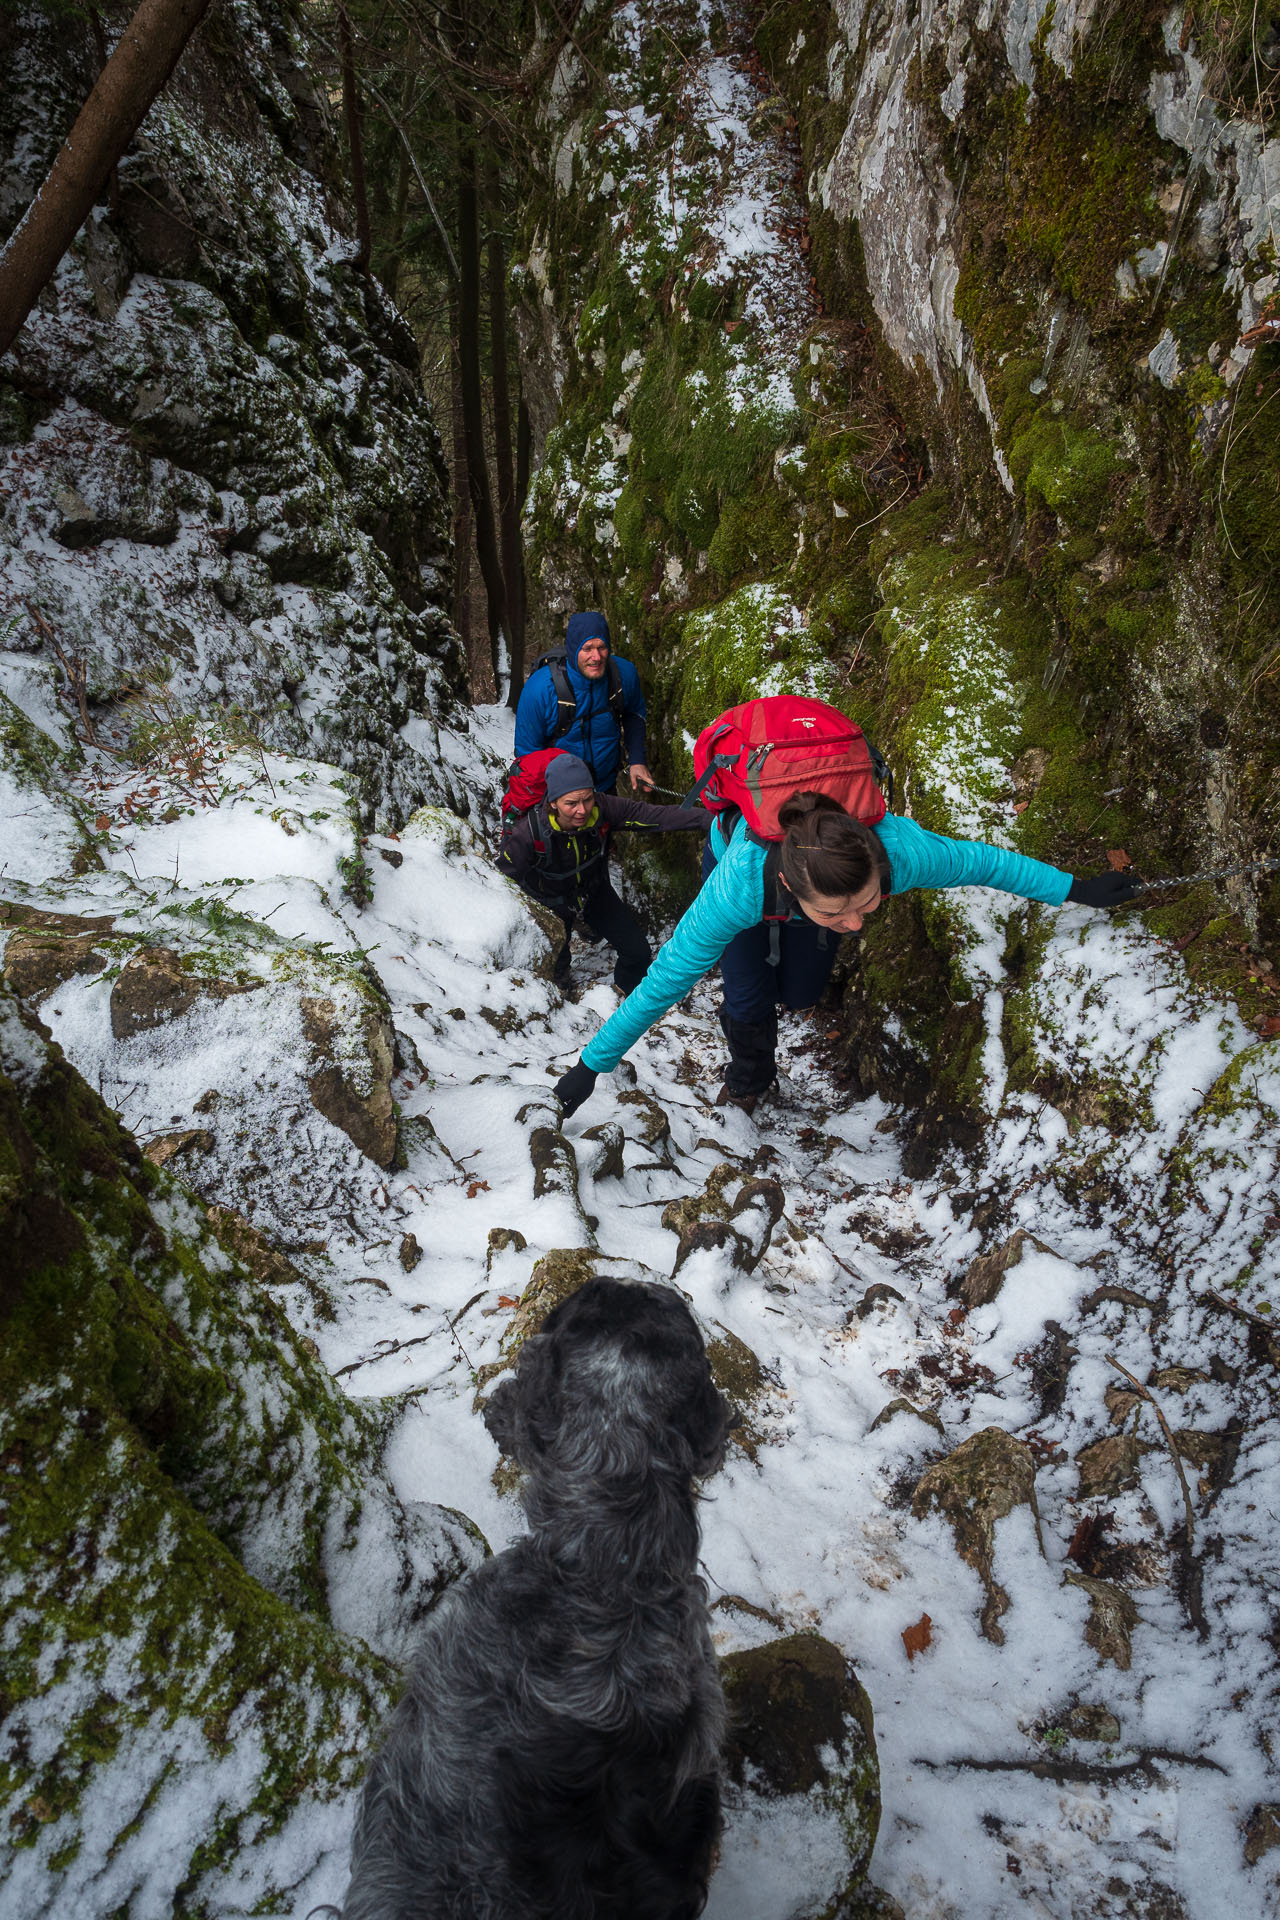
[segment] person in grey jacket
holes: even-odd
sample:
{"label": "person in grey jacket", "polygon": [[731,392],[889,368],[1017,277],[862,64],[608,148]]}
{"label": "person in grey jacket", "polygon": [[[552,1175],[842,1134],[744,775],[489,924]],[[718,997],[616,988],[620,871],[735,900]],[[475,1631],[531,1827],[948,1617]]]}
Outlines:
{"label": "person in grey jacket", "polygon": [[559,916],[565,927],[564,943],[556,958],[553,977],[562,987],[570,981],[572,929],[580,919],[595,938],[607,941],[617,955],[613,981],[625,995],[638,985],[651,963],[652,950],[637,913],[615,892],[607,861],[612,837],[618,829],[706,832],[711,817],[704,809],[663,806],[595,791],[588,766],[567,751],[551,761],[546,774],[546,799],[528,812],[514,817],[504,830],[498,858],[498,869]]}

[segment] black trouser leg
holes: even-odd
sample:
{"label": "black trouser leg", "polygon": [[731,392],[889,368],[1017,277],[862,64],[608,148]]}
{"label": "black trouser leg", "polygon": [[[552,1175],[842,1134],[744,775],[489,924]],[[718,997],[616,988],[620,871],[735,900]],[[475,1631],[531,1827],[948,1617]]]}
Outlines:
{"label": "black trouser leg", "polygon": [[618,896],[608,881],[594,891],[583,904],[583,915],[590,929],[613,947],[617,956],[613,978],[620,990],[628,994],[637,986],[646,973],[652,958],[652,951],[641,921],[635,911]]}
{"label": "black trouser leg", "polygon": [[737,1020],[722,1006],[719,1017],[729,1050],[730,1060],[725,1076],[725,1086],[731,1094],[743,1096],[763,1093],[773,1082],[776,1070],[777,1016],[775,1011],[757,1022]]}
{"label": "black trouser leg", "polygon": [[572,915],[562,913],[559,915],[564,928],[564,941],[553,961],[553,981],[559,983],[567,979],[571,968],[572,931],[574,922]]}

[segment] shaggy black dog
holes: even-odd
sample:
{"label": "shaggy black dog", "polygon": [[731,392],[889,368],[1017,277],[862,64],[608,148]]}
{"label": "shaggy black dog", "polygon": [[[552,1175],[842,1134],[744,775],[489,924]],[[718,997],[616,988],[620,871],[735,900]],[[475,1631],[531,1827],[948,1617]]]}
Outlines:
{"label": "shaggy black dog", "polygon": [[484,1414],[492,1436],[527,1472],[522,1496],[532,1533],[458,1582],[433,1612],[406,1687],[369,1769],[357,1828],[343,1920],[690,1920],[702,1910],[720,1825],[718,1764],[725,1714],[697,1562],[699,1538],[693,1483],[719,1466],[734,1411],[713,1386],[700,1333],[680,1295],[661,1286],[597,1277],[556,1308],[521,1351],[515,1376],[497,1388]]}

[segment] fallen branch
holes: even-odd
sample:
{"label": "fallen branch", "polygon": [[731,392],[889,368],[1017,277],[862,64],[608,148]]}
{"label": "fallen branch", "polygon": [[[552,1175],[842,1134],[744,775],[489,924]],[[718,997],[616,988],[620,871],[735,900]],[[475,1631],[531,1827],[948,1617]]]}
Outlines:
{"label": "fallen branch", "polygon": [[945,1761],[917,1758],[911,1764],[937,1770],[962,1767],[981,1772],[1022,1772],[1060,1784],[1073,1783],[1103,1784],[1142,1774],[1154,1785],[1160,1782],[1156,1762],[1183,1765],[1226,1774],[1227,1769],[1213,1759],[1158,1747],[1142,1749],[1135,1759],[1117,1766],[1066,1759],[1047,1758],[994,1760],[966,1757]]}
{"label": "fallen branch", "polygon": [[1188,1483],[1173,1433],[1158,1402],[1146,1387],[1112,1355],[1106,1355],[1108,1363],[1123,1375],[1138,1395],[1152,1407],[1162,1432],[1182,1490],[1185,1512],[1185,1527],[1184,1538],[1178,1552],[1179,1588],[1191,1622],[1203,1638],[1208,1636],[1208,1626],[1200,1600],[1200,1583],[1194,1563],[1194,1510]]}
{"label": "fallen branch", "polygon": [[87,709],[86,686],[86,671],[83,656],[79,654],[68,656],[60,644],[49,622],[31,602],[26,601],[27,610],[40,635],[51,648],[63,670],[78,706],[85,733],[86,744],[97,748],[99,743]]}
{"label": "fallen branch", "polygon": [[1209,1301],[1222,1310],[1264,1333],[1273,1342],[1280,1334],[1280,1330],[1264,1317],[1254,1313],[1227,1299],[1211,1288],[1206,1288],[1198,1297]]}
{"label": "fallen branch", "polygon": [[437,1327],[427,1334],[406,1339],[379,1343],[378,1349],[372,1353],[335,1370],[333,1376],[336,1379],[352,1373],[362,1367],[380,1361],[408,1348],[424,1343],[436,1337],[440,1329]]}

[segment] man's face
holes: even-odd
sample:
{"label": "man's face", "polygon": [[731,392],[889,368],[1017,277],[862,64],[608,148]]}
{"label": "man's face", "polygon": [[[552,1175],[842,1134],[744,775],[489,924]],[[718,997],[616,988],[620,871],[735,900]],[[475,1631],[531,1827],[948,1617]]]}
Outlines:
{"label": "man's face", "polygon": [[599,678],[605,673],[609,654],[609,649],[603,638],[594,637],[587,640],[579,651],[577,657],[577,669],[586,677],[593,680]]}
{"label": "man's face", "polygon": [[589,788],[571,792],[561,796],[552,803],[556,818],[560,825],[572,831],[580,828],[585,824],[594,804],[594,792]]}

